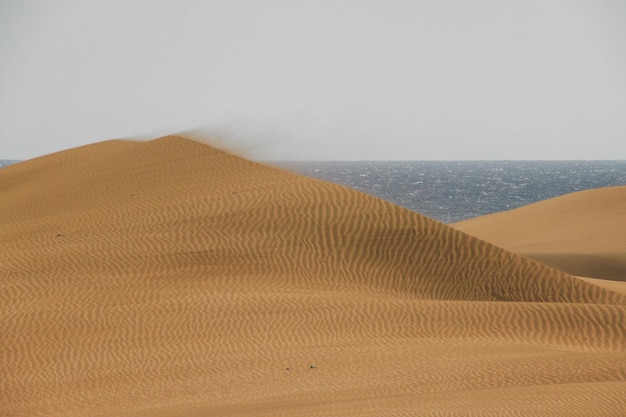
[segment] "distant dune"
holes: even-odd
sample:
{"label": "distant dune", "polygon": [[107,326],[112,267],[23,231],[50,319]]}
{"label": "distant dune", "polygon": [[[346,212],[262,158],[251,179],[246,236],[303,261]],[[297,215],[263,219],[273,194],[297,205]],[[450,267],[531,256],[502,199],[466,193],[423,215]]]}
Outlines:
{"label": "distant dune", "polygon": [[[0,169],[0,353],[2,360],[0,416],[459,416],[626,416],[626,296],[515,254],[433,220],[357,191],[253,163],[192,140],[171,136],[148,142],[107,141],[31,160]],[[576,246],[580,254],[608,253],[623,241],[611,234],[613,246],[603,240],[588,247]],[[587,209],[600,219],[617,210],[607,192],[602,203]],[[589,230],[596,231],[600,221],[588,221]],[[543,247],[532,246],[537,253],[553,253]],[[470,229],[489,231],[492,223]]]}
{"label": "distant dune", "polygon": [[571,274],[586,277],[626,281],[626,186],[620,186],[576,192],[509,211],[480,217],[457,223],[453,227],[490,242],[498,246],[541,262]]}

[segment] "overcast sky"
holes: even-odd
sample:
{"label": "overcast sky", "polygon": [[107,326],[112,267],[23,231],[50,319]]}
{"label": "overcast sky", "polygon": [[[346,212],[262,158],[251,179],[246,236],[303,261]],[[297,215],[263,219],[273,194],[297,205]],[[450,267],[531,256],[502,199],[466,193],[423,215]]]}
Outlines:
{"label": "overcast sky", "polygon": [[74,1],[1,0],[0,9],[0,159],[26,159],[85,144],[116,138],[149,138],[190,129],[219,139],[219,143],[255,158],[315,160],[536,159],[626,159],[626,0],[411,0],[219,1],[173,0]]}

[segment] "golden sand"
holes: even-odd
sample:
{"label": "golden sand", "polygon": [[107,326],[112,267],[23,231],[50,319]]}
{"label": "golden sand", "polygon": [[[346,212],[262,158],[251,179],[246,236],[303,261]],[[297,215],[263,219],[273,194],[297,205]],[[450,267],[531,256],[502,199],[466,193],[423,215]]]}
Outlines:
{"label": "golden sand", "polygon": [[585,281],[507,251],[428,218],[356,191],[257,164],[180,137],[167,137],[149,142],[109,141],[38,158],[0,170],[0,298],[0,416],[484,416],[626,416],[626,295]]}
{"label": "golden sand", "polygon": [[484,216],[453,224],[454,227],[506,249],[533,259],[571,274],[587,277],[626,281],[626,186],[619,186],[576,192],[509,211]]}

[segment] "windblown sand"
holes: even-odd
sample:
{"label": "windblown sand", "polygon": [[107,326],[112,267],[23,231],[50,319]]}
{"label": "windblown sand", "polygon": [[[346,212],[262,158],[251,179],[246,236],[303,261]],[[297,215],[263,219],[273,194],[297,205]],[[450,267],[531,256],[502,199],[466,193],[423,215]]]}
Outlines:
{"label": "windblown sand", "polygon": [[149,142],[109,141],[38,158],[0,170],[0,356],[0,416],[10,416],[486,416],[626,416],[626,296],[514,254],[425,217],[355,191],[250,162],[188,139],[168,137]]}

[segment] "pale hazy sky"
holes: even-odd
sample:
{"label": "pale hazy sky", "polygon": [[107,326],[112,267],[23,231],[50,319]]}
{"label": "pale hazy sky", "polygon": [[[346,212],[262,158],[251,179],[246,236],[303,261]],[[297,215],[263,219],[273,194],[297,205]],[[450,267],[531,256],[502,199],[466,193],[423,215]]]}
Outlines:
{"label": "pale hazy sky", "polygon": [[222,144],[257,158],[280,159],[626,159],[626,0],[385,0],[247,1],[151,0],[95,1],[1,0],[0,13],[0,159],[24,159],[112,138],[147,138],[192,129],[219,137]]}

